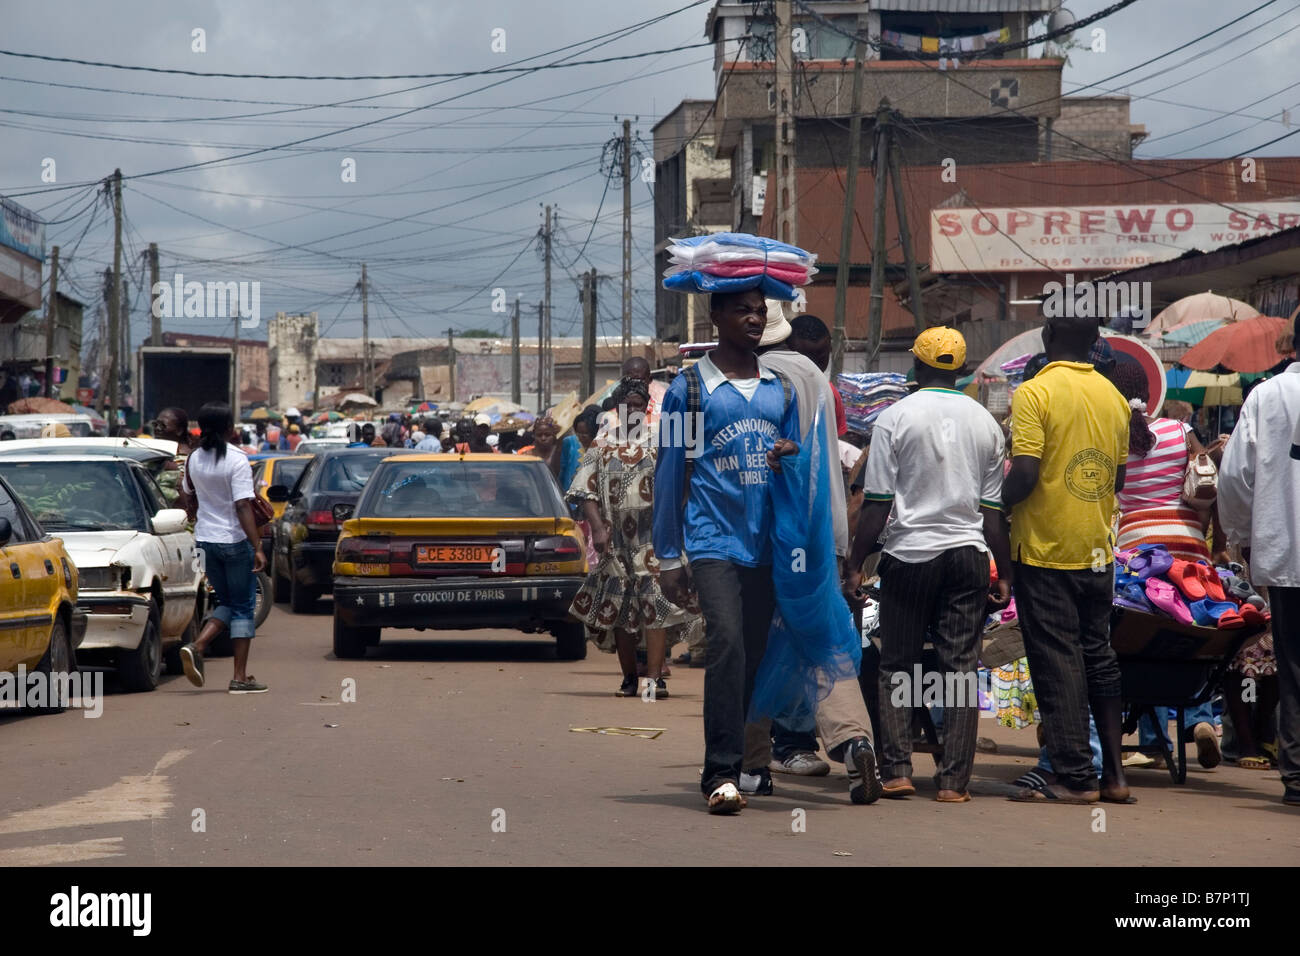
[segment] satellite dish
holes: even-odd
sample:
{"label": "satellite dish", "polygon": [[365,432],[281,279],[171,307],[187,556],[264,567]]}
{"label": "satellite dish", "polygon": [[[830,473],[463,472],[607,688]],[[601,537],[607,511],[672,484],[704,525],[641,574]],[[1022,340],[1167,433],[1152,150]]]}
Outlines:
{"label": "satellite dish", "polygon": [[[1077,19],[1067,8],[1059,7],[1049,16],[1047,23],[1047,29],[1050,34],[1062,30],[1067,30],[1072,32]],[[1065,33],[1056,39],[1061,40],[1069,40],[1070,33]]]}

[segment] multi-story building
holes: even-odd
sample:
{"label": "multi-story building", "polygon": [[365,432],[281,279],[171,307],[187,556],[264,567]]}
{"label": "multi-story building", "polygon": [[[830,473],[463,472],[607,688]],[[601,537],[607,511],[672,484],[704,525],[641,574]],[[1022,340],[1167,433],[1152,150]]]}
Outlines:
{"label": "multi-story building", "polygon": [[[937,165],[947,158],[961,164],[1037,161],[1041,129],[1060,114],[1062,57],[1029,55],[1030,46],[985,54],[987,47],[1027,42],[1031,25],[1059,7],[1061,0],[824,0],[793,6],[795,166],[803,169],[843,166],[849,151],[846,117],[851,115],[855,34],[865,30],[869,38],[863,70],[863,157],[870,156],[876,107],[885,99],[899,115],[897,138],[903,164]],[[714,141],[718,157],[731,160],[732,229],[754,232],[762,213],[761,194],[773,165],[776,136],[776,67],[771,4],[719,0],[709,14],[705,35],[715,42],[715,82]]]}

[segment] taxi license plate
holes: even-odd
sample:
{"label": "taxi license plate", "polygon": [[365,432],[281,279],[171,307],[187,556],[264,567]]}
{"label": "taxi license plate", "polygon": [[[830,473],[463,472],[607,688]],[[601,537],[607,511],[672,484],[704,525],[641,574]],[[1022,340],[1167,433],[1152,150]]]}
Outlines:
{"label": "taxi license plate", "polygon": [[419,545],[416,549],[416,563],[420,565],[455,564],[491,564],[497,549],[493,546],[427,545]]}

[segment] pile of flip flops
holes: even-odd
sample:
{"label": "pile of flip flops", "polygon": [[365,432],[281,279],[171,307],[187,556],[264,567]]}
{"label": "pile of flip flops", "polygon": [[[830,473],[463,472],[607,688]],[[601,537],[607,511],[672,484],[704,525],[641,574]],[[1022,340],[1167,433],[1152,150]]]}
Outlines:
{"label": "pile of flip flops", "polygon": [[707,235],[671,240],[668,248],[670,267],[664,272],[664,289],[691,293],[728,293],[759,289],[765,297],[785,301],[795,300],[795,287],[807,285],[817,270],[814,265],[816,254],[774,239],[739,233],[716,233]]}
{"label": "pile of flip flops", "polygon": [[1129,551],[1116,551],[1114,603],[1118,606],[1165,616],[1184,624],[1225,629],[1242,628],[1260,629],[1268,622],[1270,614],[1263,599],[1242,576],[1240,566],[1215,568],[1202,561],[1193,562],[1175,558],[1163,544],[1146,544]]}

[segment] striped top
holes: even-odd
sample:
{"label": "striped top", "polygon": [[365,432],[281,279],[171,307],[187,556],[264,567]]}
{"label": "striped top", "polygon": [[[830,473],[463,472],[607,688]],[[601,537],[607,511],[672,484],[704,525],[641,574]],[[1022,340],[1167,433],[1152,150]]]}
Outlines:
{"label": "striped top", "polygon": [[1179,506],[1188,459],[1187,438],[1188,426],[1176,420],[1158,417],[1147,424],[1157,440],[1144,458],[1131,454],[1127,457],[1125,485],[1117,497],[1118,508],[1124,513],[1145,508],[1166,508]]}

